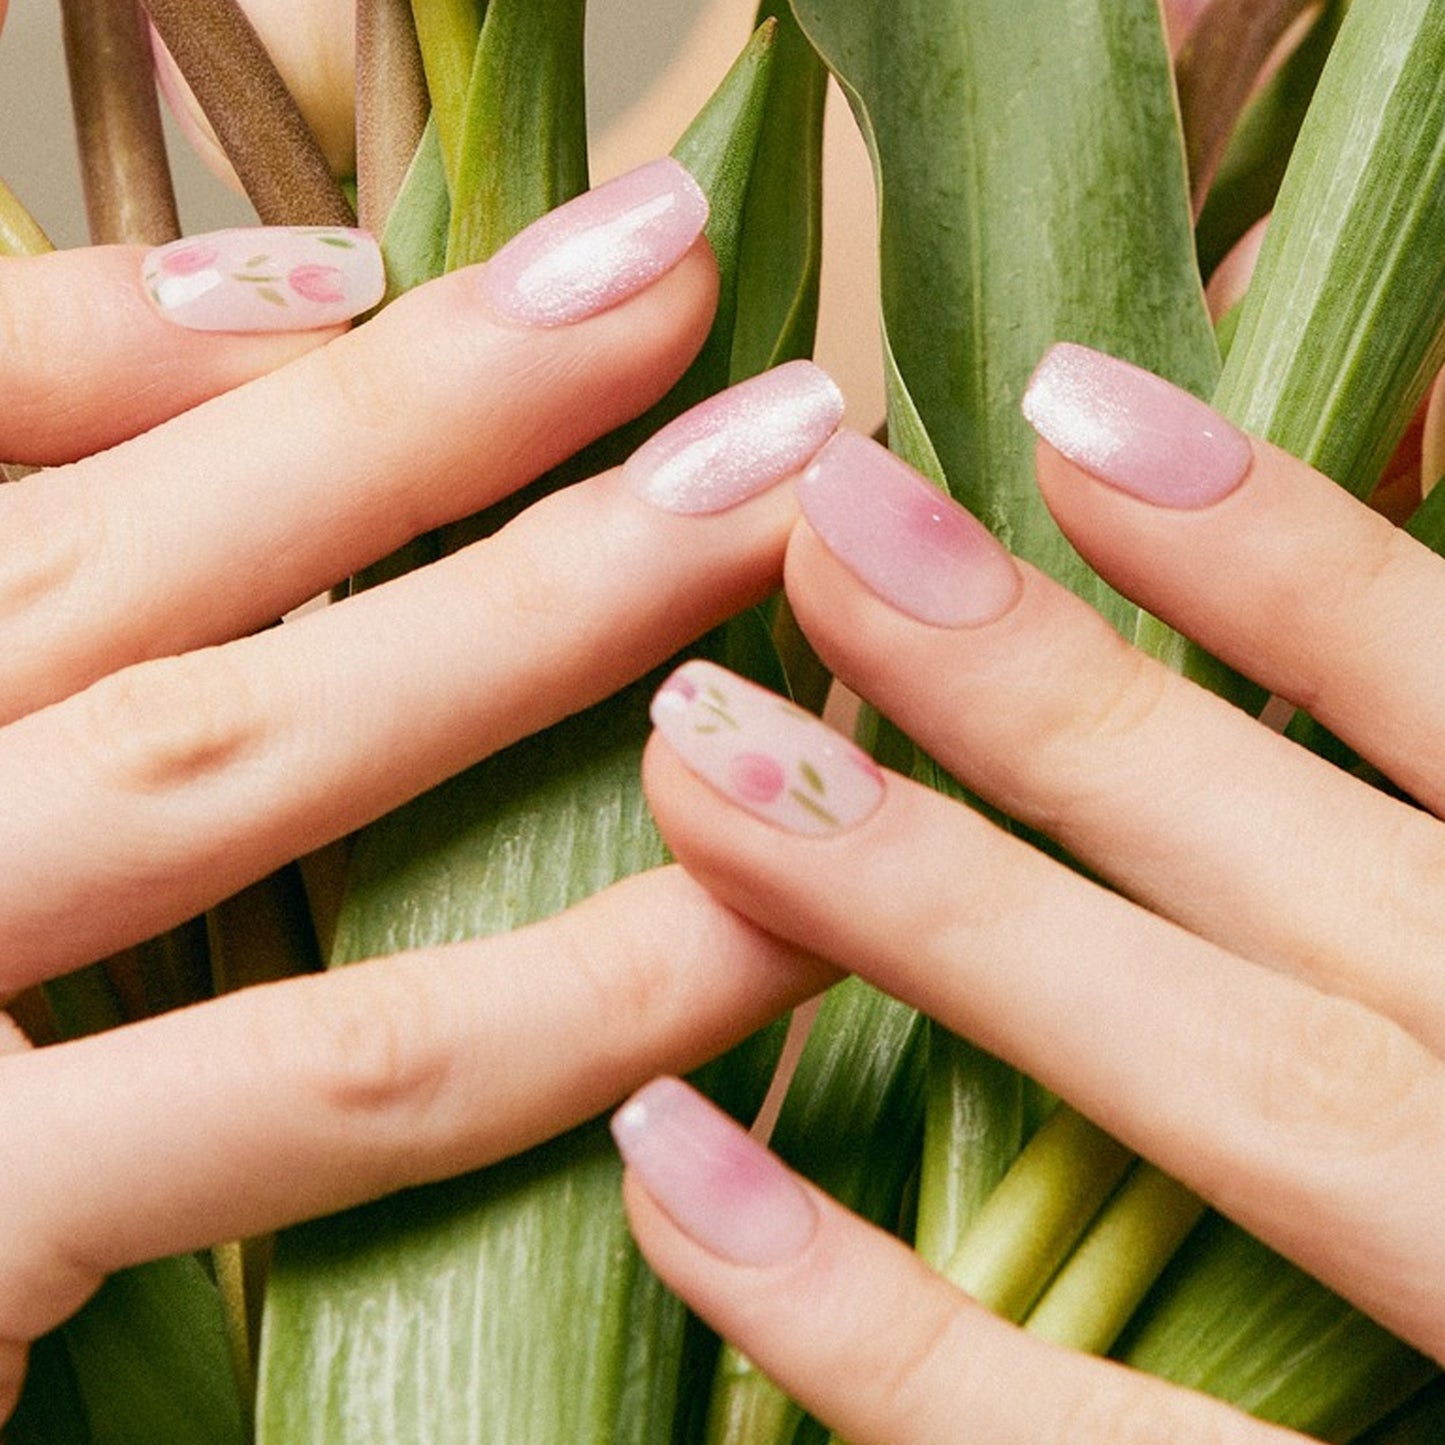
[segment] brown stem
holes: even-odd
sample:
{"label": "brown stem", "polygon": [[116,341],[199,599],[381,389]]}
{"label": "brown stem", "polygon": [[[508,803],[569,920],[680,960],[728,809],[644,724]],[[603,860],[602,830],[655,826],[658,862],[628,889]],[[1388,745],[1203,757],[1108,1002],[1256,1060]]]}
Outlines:
{"label": "brown stem", "polygon": [[1248,98],[1257,77],[1276,46],[1311,0],[1213,0],[1197,23],[1176,60],[1176,74],[1194,213],[1198,217],[1233,127]]}
{"label": "brown stem", "polygon": [[420,140],[430,108],[427,84],[409,0],[356,0],[357,63],[357,175],[360,224],[380,235]]}
{"label": "brown stem", "polygon": [[134,0],[61,0],[64,40],[90,236],[96,244],[128,242],[154,245],[178,238],[180,229],[153,74],[150,42]]}
{"label": "brown stem", "polygon": [[352,225],[355,217],[310,130],[260,40],[235,0],[143,0],[148,15],[192,90],[263,223],[281,225]]}

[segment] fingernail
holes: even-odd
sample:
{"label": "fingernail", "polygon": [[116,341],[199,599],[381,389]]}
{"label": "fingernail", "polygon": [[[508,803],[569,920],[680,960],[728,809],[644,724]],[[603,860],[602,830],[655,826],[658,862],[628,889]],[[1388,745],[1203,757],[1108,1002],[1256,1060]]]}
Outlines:
{"label": "fingernail", "polygon": [[623,468],[623,481],[636,496],[666,511],[683,514],[713,513],[730,508],[799,470],[836,430],[844,411],[843,397],[829,375],[808,361],[794,361],[751,378],[699,404],[663,428],[632,455]]}
{"label": "fingernail", "polygon": [[276,332],[314,329],[341,323],[373,307],[385,290],[384,266],[377,242],[365,231],[333,227],[260,227],[219,231],[175,241],[150,251],[143,261],[143,282],[156,307],[170,320],[189,329],[214,332]]}
{"label": "fingernail", "polygon": [[1040,436],[1069,460],[1120,491],[1157,505],[1185,509],[1205,507],[1225,497],[1241,483],[1252,462],[1249,438],[1202,401],[1152,373],[1089,348],[1071,343],[1058,343],[1045,354],[1025,392],[1021,409]]}
{"label": "fingernail", "polygon": [[882,800],[884,776],[867,754],[811,714],[782,697],[757,686],[714,664],[695,659],[682,665],[654,696],[651,720],[687,767],[747,811],[788,831],[811,836],[831,834],[864,820]]}
{"label": "fingernail", "polygon": [[1018,596],[1022,579],[1010,556],[981,523],[886,448],[858,434],[844,431],[833,438],[807,468],[797,487],[802,514],[832,554],[880,599],[917,621],[946,628],[979,625],[1004,613]]}
{"label": "fingernail", "polygon": [[708,213],[707,199],[687,171],[673,159],[662,158],[603,184],[547,214],[507,243],[479,270],[479,281],[486,301],[497,315],[527,326],[550,327],[573,323],[618,303],[647,286],[678,263],[704,229]]}
{"label": "fingernail", "polygon": [[776,1265],[799,1254],[815,1233],[819,1216],[811,1199],[781,1163],[730,1118],[677,1078],[660,1078],[643,1087],[612,1117],[612,1133],[627,1168],[675,1225],[703,1249],[731,1263],[753,1266]]}

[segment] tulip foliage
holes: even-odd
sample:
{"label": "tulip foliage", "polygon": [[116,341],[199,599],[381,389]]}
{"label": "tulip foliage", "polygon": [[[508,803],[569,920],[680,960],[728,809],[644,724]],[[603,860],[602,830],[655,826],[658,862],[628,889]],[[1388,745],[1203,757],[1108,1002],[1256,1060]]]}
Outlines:
{"label": "tulip foliage", "polygon": [[[1176,0],[765,0],[745,50],[725,58],[674,151],[709,193],[722,293],[712,333],[689,373],[655,410],[538,482],[544,491],[614,463],[659,425],[708,393],[811,349],[818,304],[823,98],[831,77],[846,95],[875,165],[889,442],[1035,563],[1075,588],[1136,643],[1247,708],[1263,701],[1248,684],[1106,588],[1070,550],[1039,503],[1018,395],[1046,344],[1063,336],[1130,358],[1188,387],[1364,496],[1378,483],[1445,358],[1445,0],[1326,0],[1315,5]],[[628,1237],[606,1130],[596,1121],[504,1164],[256,1242],[128,1272],[40,1346],[10,1443],[127,1441],[622,1442],[781,1445],[825,1438],[820,1426],[690,1317],[645,1268]],[[1445,1416],[1434,1367],[1013,1070],[854,979],[826,996],[784,1096],[773,1143],[799,1168],[1026,1329],[1208,1391],[1325,1441],[1439,1439]],[[365,0],[352,4],[246,5],[258,44],[231,48],[241,9],[150,0],[165,91],[270,219],[325,220],[354,205],[383,236],[391,295],[475,260],[588,184],[583,0]],[[638,785],[648,681],[519,744],[366,829],[354,840],[327,964],[519,927],[664,858]],[[202,931],[219,987],[255,976],[246,939],[303,968],[315,899],[290,874],[217,911]],[[720,627],[698,649],[811,703],[821,697],[812,660],[778,604]],[[700,1071],[699,1083],[740,1116],[759,1107],[780,1053],[775,1027]],[[1216,332],[1204,303],[1206,272],[1266,213],[1268,237],[1243,301]],[[859,735],[891,764],[954,793],[958,786],[889,724],[864,710]],[[352,583],[360,589],[498,526],[495,512],[423,539]],[[87,158],[87,171],[123,189],[162,164],[148,141]],[[18,202],[0,187],[0,248],[37,249]],[[1443,493],[1429,493],[1410,528],[1437,549],[1445,538]],[[56,1012],[91,1027],[83,986],[56,991]],[[1294,735],[1348,765],[1337,743],[1300,717]],[[136,965],[154,978],[172,942]]]}

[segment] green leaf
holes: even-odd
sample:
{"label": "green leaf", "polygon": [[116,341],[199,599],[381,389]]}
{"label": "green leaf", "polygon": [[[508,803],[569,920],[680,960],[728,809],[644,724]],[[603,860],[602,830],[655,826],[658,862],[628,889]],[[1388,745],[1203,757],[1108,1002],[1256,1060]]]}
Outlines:
{"label": "green leaf", "polygon": [[384,228],[381,243],[387,278],[386,302],[445,271],[446,241],[450,218],[450,197],[446,182],[436,124],[433,119],[425,129]]}
{"label": "green leaf", "polygon": [[1210,1216],[1184,1247],[1122,1341],[1117,1355],[1128,1363],[1175,1382],[1220,1396],[1259,1416],[1327,1441],[1346,1441],[1409,1397],[1436,1373],[1435,1365],[1410,1350],[1248,1235],[1217,1216]]}
{"label": "green leaf", "polygon": [[1330,54],[1285,177],[1214,402],[1236,422],[1303,458],[1361,497],[1373,488],[1423,394],[1445,359],[1445,49],[1445,0],[1375,0],[1351,6]]}
{"label": "green leaf", "polygon": [[81,1311],[36,1347],[39,1368],[30,1380],[16,1420],[7,1428],[12,1445],[153,1445],[159,1441],[184,1441],[188,1445],[243,1445],[247,1432],[223,1311],[215,1287],[194,1256],[182,1256],[132,1268],[111,1276]]}
{"label": "green leaf", "polygon": [[585,0],[490,0],[470,75],[459,156],[451,187],[452,200],[447,269],[484,261],[526,225],[588,188],[584,63]]}

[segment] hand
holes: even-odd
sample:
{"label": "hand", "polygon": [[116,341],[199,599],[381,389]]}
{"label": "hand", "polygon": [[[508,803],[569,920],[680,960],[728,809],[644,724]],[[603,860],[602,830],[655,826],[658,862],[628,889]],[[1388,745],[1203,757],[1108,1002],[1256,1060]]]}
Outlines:
{"label": "hand", "polygon": [[[1074,596],[1006,555],[978,524],[869,442],[840,434],[798,483],[804,517],[790,543],[786,580],[796,613],[825,661],[972,789],[1060,842],[1119,891],[1086,880],[940,794],[870,768],[845,741],[708,664],[687,664],[659,695],[646,763],[650,798],[667,840],[688,871],[748,918],[845,966],[1019,1066],[1422,1351],[1445,1360],[1444,1249],[1437,1221],[1445,1153],[1445,990],[1440,821],[1328,765],[1132,649]],[[1441,561],[1318,475],[1154,377],[1079,347],[1059,347],[1044,360],[1024,404],[1039,433],[1038,483],[1065,532],[1106,579],[1270,689],[1299,703],[1434,813],[1445,804],[1445,677],[1435,656],[1445,594]],[[1281,1432],[1117,1366],[1059,1354],[984,1313],[902,1248],[850,1218],[720,1121],[680,1084],[659,1082],[618,1116],[634,1231],[661,1276],[771,1376],[856,1445],[956,1438],[961,1428],[978,1440],[1233,1440],[1263,1443]],[[693,728],[704,700],[727,710],[740,727],[713,734]]]}
{"label": "hand", "polygon": [[[827,438],[842,408],[834,386],[808,364],[780,369],[687,415],[616,471],[538,501],[494,536],[421,571],[280,626],[254,631],[419,533],[488,505],[656,401],[678,377],[708,331],[716,284],[701,193],[668,161],[606,186],[541,222],[487,264],[416,290],[352,333],[202,334],[190,326],[270,315],[224,260],[234,235],[189,242],[180,260],[146,262],[166,318],[142,292],[140,253],[111,249],[1,264],[0,454],[36,462],[95,452],[0,490],[0,998],[158,932],[510,742],[606,695],[777,585],[795,503],[781,482]],[[15,1402],[28,1340],[56,1325],[120,1265],[258,1231],[490,1161],[591,1115],[661,1068],[690,1068],[821,986],[820,966],[759,935],[670,869],[618,888],[571,915],[523,933],[260,988],[75,1043],[31,1051],[14,1029],[0,1034],[0,1418]],[[290,272],[292,316],[352,283],[309,269]],[[257,231],[240,235],[241,258],[316,238]]]}

